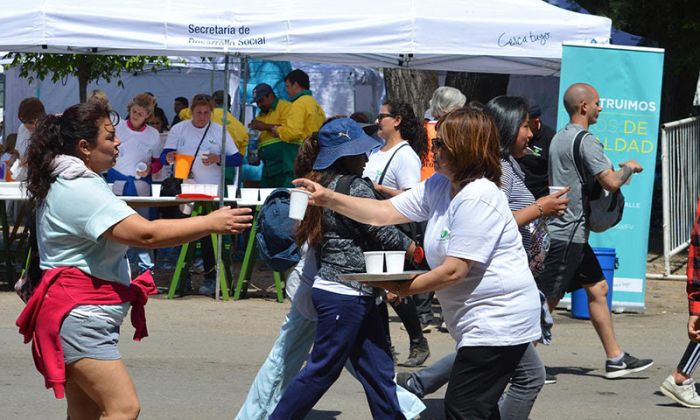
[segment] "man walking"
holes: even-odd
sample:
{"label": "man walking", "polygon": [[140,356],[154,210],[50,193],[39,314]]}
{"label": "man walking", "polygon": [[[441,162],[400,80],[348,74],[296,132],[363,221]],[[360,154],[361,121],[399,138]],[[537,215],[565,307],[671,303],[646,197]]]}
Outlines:
{"label": "man walking", "polygon": [[[585,191],[576,168],[573,152],[574,140],[581,131],[596,123],[598,116],[601,111],[599,94],[593,86],[578,82],[567,89],[564,96],[564,105],[571,120],[552,140],[549,153],[549,178],[551,186],[569,186],[569,206],[561,216],[550,220],[548,226],[551,237],[551,246],[545,261],[545,269],[536,280],[539,287],[546,297],[550,311],[554,309],[566,292],[583,287],[588,297],[591,320],[606,353],[606,378],[612,379],[649,368],[654,362],[650,359],[638,359],[622,351],[616,339],[606,297],[608,288],[599,263],[588,243],[589,229],[588,215],[584,206]],[[641,172],[643,168],[634,159],[619,164],[620,169],[615,172],[609,159],[605,156],[602,143],[590,133],[586,133],[580,144],[580,159],[585,173],[580,175],[592,183],[595,179],[606,191],[615,192],[635,173]]]}

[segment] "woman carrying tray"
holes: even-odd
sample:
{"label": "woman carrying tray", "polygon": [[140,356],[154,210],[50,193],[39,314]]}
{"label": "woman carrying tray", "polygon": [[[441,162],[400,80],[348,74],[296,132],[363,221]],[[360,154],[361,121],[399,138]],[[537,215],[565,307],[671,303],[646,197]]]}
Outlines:
{"label": "woman carrying tray", "polygon": [[435,290],[442,307],[448,329],[457,343],[458,351],[445,398],[446,418],[487,418],[498,415],[497,402],[512,376],[529,343],[540,338],[540,309],[538,294],[516,223],[504,194],[499,190],[501,171],[498,131],[493,121],[482,111],[470,107],[451,112],[441,118],[438,124],[438,138],[432,140],[436,174],[416,187],[390,200],[376,201],[341,195],[306,178],[294,181],[311,192],[310,203],[327,208],[362,223],[381,226],[401,223],[427,221],[425,248],[427,258],[432,270],[407,281],[371,283],[402,296]]}
{"label": "woman carrying tray", "polygon": [[[317,313],[317,327],[313,348],[305,367],[290,383],[269,419],[303,418],[337,379],[346,361],[350,360],[365,391],[373,419],[403,419],[397,399],[393,363],[384,325],[381,321],[376,302],[378,290],[357,282],[340,280],[339,275],[365,272],[363,251],[378,250],[407,250],[408,256],[412,255],[414,246],[410,239],[393,226],[380,228],[357,223],[330,210],[315,207],[309,208],[297,231],[297,243],[307,242],[316,252],[319,267],[313,283],[312,296],[313,306]],[[366,153],[379,145],[378,141],[366,135],[357,123],[346,117],[328,122],[318,133],[318,152],[311,172],[308,177],[333,190],[344,175],[355,175],[348,191],[352,197],[374,198],[371,185],[359,177],[367,160]]]}

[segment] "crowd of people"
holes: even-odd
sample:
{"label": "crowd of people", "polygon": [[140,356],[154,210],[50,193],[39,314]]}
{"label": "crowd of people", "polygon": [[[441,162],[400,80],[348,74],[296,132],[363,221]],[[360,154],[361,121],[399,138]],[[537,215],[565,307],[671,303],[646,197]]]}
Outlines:
{"label": "crowd of people", "polygon": [[[596,88],[580,82],[569,87],[562,99],[571,121],[558,133],[543,124],[538,104],[524,98],[501,95],[484,104],[470,101],[455,88],[440,87],[430,100],[430,120],[416,117],[412,105],[394,98],[382,104],[373,122],[363,113],[329,118],[312,95],[308,75],[297,68],[284,78],[289,100],[280,99],[269,84],[256,85],[252,95],[261,112],[247,127],[259,133],[256,150],[263,163],[261,187],[298,187],[310,192],[309,208],[293,234],[303,258],[287,275],[286,292],[293,302],[273,347],[254,380],[236,419],[303,419],[346,368],[363,386],[373,419],[415,418],[425,407],[419,400],[446,384],[445,418],[527,419],[543,385],[556,382],[537,352],[537,344],[552,341],[552,313],[565,293],[581,288],[586,290],[592,323],[603,345],[605,378],[614,379],[650,368],[654,361],[633,356],[618,344],[606,299],[607,283],[590,244],[589,184],[596,182],[611,193],[643,168],[635,160],[621,163],[616,171],[598,139],[588,131],[602,110]],[[116,196],[150,195],[152,183],[170,176],[177,152],[194,156],[188,177],[199,183],[218,183],[224,170],[242,165],[248,150],[248,129],[229,112],[222,91],[174,99],[175,120],[171,126],[151,93],[139,93],[129,102],[125,119],[119,119],[102,92],[95,92],[85,103],[69,107],[59,116],[47,115],[36,97],[21,104],[22,140],[15,156],[25,169],[24,179],[35,213],[39,274],[21,283],[21,296],[29,302],[17,322],[26,341],[33,340],[36,364],[57,397],[66,397],[70,419],[137,418],[140,409],[137,394],[118,350],[119,327],[130,308],[138,339],[147,335],[143,305],[155,289],[151,273],[155,268],[152,250],[198,240],[209,233],[238,234],[251,226],[251,210],[225,207],[207,215],[176,220],[156,216],[147,209],[132,209]],[[697,264],[689,265],[689,345],[677,369],[661,385],[662,392],[687,407],[700,407],[692,378],[699,356]],[[405,251],[406,266],[423,267],[422,273],[402,281],[368,282],[349,280],[343,275],[365,273],[364,251]],[[396,374],[395,365],[422,367],[431,355],[425,331],[443,325],[455,341],[455,352],[420,370]],[[396,312],[409,338],[409,356],[399,364],[389,331],[389,305]],[[211,241],[203,240],[202,247],[204,281],[199,293],[213,294],[215,261]],[[422,227],[417,237],[396,226],[408,224]],[[699,219],[690,250],[698,246]],[[132,275],[126,255],[131,257],[137,269]],[[439,303],[441,319],[434,312]]]}

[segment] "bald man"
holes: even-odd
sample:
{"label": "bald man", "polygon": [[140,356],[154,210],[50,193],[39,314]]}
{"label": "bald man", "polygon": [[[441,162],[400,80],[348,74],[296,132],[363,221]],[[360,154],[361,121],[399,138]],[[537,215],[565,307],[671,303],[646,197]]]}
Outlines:
{"label": "bald man", "polygon": [[569,206],[560,217],[550,219],[548,226],[551,238],[550,249],[545,261],[545,269],[537,279],[538,286],[547,298],[550,311],[554,309],[566,292],[584,287],[588,297],[591,320],[606,353],[606,378],[612,379],[649,368],[654,362],[650,359],[638,359],[622,351],[616,339],[606,297],[608,289],[601,267],[588,242],[589,230],[582,193],[582,183],[576,170],[573,155],[573,143],[578,134],[585,131],[580,147],[582,165],[586,173],[582,175],[592,183],[595,179],[606,191],[615,192],[634,174],[642,171],[642,167],[634,160],[619,163],[619,170],[614,170],[611,161],[605,156],[603,146],[598,139],[587,131],[591,125],[595,124],[601,111],[599,94],[593,86],[578,82],[567,89],[564,96],[564,105],[570,117],[570,121],[552,140],[549,152],[549,181],[551,186],[569,186]]}

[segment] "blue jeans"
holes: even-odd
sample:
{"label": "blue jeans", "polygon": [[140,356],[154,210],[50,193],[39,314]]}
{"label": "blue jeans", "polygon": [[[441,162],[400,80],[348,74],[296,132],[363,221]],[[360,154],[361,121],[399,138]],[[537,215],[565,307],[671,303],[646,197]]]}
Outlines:
{"label": "blue jeans", "polygon": [[[129,259],[129,261],[136,261],[138,265],[138,271],[137,275],[147,270],[151,270],[154,266],[153,259],[153,250],[144,248],[130,247],[127,252],[127,256]],[[150,208],[141,208],[135,210],[143,217],[150,220]]]}
{"label": "blue jeans", "polygon": [[[539,393],[544,384],[545,376],[544,366],[533,344],[529,344],[516,368],[509,387],[499,402],[499,411],[502,419],[520,419],[527,420],[530,412]],[[432,365],[411,374],[412,383],[408,390],[414,393],[421,398],[436,391],[449,381],[452,368],[456,357],[456,353],[451,353],[437,361]]]}
{"label": "blue jeans", "polygon": [[403,419],[396,394],[396,385],[393,381],[393,361],[374,297],[368,296],[351,296],[338,294],[318,289],[312,289],[312,299],[319,318],[313,348],[306,365],[290,383],[269,419],[303,419],[318,401],[338,378],[345,363],[349,360],[355,369],[357,377],[364,389],[373,419]]}
{"label": "blue jeans", "polygon": [[[306,319],[293,304],[281,328],[278,337],[250,387],[246,400],[236,416],[236,420],[266,420],[275,408],[288,385],[301,368],[308,357],[311,349],[316,331],[316,322]],[[401,410],[405,417],[410,419],[417,416],[425,409],[425,405],[413,394],[397,385],[397,396]],[[352,364],[348,361],[344,366],[352,375],[357,377]]]}

